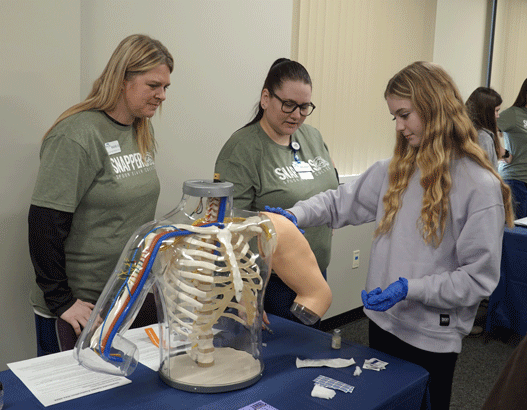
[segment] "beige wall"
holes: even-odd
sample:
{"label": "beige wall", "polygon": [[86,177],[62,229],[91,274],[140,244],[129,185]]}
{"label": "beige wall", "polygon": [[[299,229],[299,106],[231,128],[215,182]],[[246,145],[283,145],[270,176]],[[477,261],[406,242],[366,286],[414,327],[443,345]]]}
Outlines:
{"label": "beige wall", "polygon": [[437,0],[296,0],[293,16],[298,22],[298,30],[298,49],[292,51],[309,71],[313,80],[313,100],[318,108],[305,121],[320,130],[329,147],[332,158],[341,174],[353,175],[360,174],[377,161],[391,156],[393,151],[394,127],[383,96],[387,82],[395,73],[416,60],[431,61],[433,55]]}
{"label": "beige wall", "polygon": [[497,9],[496,36],[493,59],[492,81],[491,85],[500,93],[503,99],[502,109],[508,108],[514,103],[524,81],[527,77],[527,54],[525,51],[527,48],[527,2],[524,0],[499,0]]}
{"label": "beige wall", "polygon": [[0,86],[0,129],[2,145],[0,152],[0,190],[1,194],[0,211],[1,260],[0,283],[0,370],[6,369],[5,363],[31,357],[36,352],[34,331],[33,314],[28,302],[28,289],[34,277],[28,254],[27,237],[27,213],[38,167],[39,140],[60,112],[80,99],[80,49],[80,2],[68,0],[41,1],[19,0],[0,0],[0,7]]}
{"label": "beige wall", "polygon": [[434,61],[444,67],[450,74],[458,86],[465,102],[473,90],[480,86],[485,86],[487,67],[488,39],[489,33],[487,29],[487,24],[491,17],[492,6],[490,0],[438,0],[436,18],[434,51],[433,56]]}

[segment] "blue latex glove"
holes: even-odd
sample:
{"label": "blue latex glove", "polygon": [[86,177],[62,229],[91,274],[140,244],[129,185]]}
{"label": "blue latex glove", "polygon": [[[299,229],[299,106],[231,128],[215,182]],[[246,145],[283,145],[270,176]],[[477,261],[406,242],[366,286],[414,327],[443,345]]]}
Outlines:
{"label": "blue latex glove", "polygon": [[408,280],[400,277],[399,280],[391,284],[383,291],[379,293],[380,288],[375,289],[368,294],[364,289],[361,293],[361,297],[365,308],[376,311],[386,311],[402,300],[406,298],[408,291]]}
{"label": "blue latex glove", "polygon": [[299,228],[298,227],[297,219],[296,216],[289,212],[284,210],[283,209],[279,207],[275,207],[265,206],[265,211],[282,215],[292,222],[298,228],[303,235],[305,231]]}
{"label": "blue latex glove", "polygon": [[[368,293],[367,292],[367,297],[370,298],[373,296],[378,295],[382,293],[382,289],[379,287],[376,288]],[[365,290],[364,293],[366,294]]]}
{"label": "blue latex glove", "polygon": [[382,291],[380,287],[377,288],[368,293],[364,290],[361,291],[361,297],[363,304],[365,307],[369,306],[369,305],[368,301],[370,297],[380,294]]}

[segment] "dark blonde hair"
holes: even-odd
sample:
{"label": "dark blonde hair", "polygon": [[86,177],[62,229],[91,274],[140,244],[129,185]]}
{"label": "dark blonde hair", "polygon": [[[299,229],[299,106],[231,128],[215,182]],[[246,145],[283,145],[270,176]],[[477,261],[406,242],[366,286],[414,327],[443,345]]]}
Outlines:
{"label": "dark blonde hair", "polygon": [[385,91],[385,97],[390,96],[410,100],[423,124],[423,136],[419,147],[412,147],[401,132],[396,132],[396,143],[393,157],[389,165],[389,187],[383,199],[385,213],[375,233],[376,236],[390,232],[400,205],[400,200],[417,166],[421,172],[421,184],[424,190],[420,219],[416,221],[426,243],[438,246],[443,239],[449,207],[449,195],[452,184],[450,165],[453,158],[466,156],[491,173],[499,180],[505,209],[506,224],[513,227],[514,215],[511,203],[511,191],[494,169],[488,160],[484,151],[477,143],[477,133],[468,115],[459,91],[450,76],[438,65],[426,62],[415,62],[399,72],[389,81]]}
{"label": "dark blonde hair", "polygon": [[[114,51],[101,75],[95,81],[88,97],[82,102],[73,106],[60,115],[44,136],[44,139],[53,128],[61,121],[77,113],[88,110],[111,111],[116,108],[121,92],[122,83],[126,80],[131,80],[134,76],[142,74],[163,64],[167,66],[172,73],[174,65],[172,56],[166,47],[159,41],[142,34],[134,34],[123,39]],[[150,129],[150,118],[135,118],[133,125],[137,134],[137,142],[139,151],[143,157],[148,152],[155,152],[156,145],[154,137]]]}

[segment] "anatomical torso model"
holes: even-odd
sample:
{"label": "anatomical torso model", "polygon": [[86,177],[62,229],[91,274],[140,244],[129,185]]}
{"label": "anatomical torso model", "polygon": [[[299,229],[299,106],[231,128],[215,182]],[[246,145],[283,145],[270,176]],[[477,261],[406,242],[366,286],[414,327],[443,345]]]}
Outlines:
{"label": "anatomical torso model", "polygon": [[123,337],[136,315],[148,292],[154,290],[158,312],[161,356],[160,376],[167,384],[180,389],[195,392],[222,392],[245,387],[254,383],[262,376],[264,365],[261,355],[261,336],[264,292],[271,266],[297,294],[293,310],[306,324],[321,318],[331,303],[331,293],[319,270],[315,259],[306,241],[295,226],[281,215],[232,210],[232,184],[197,180],[184,182],[182,200],[176,209],[161,219],[142,226],[129,241],[74,350],[74,355],[83,366],[96,371],[127,375],[137,367],[138,353],[136,346]]}

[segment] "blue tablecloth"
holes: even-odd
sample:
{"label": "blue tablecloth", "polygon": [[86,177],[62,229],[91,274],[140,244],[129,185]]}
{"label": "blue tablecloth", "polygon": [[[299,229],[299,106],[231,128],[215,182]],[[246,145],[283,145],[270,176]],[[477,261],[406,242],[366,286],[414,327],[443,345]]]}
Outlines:
{"label": "blue tablecloth", "polygon": [[[263,333],[264,376],[255,384],[245,389],[226,393],[204,394],[180,391],[166,385],[154,371],[140,364],[130,378],[133,383],[113,389],[51,406],[51,410],[151,409],[156,410],[166,409],[235,410],[261,400],[280,410],[337,409],[397,409],[406,410],[419,409],[423,398],[428,392],[428,374],[423,368],[364,346],[343,341],[341,350],[331,350],[331,335],[269,314],[273,334]],[[0,382],[4,384],[5,396],[4,410],[33,409],[45,409],[40,403],[11,371],[0,372]],[[364,360],[374,357],[389,363],[384,371],[364,370],[359,377],[352,376],[356,366],[336,369],[326,367],[297,369],[295,364],[297,356],[303,359],[338,358],[353,358],[362,367]],[[335,397],[330,400],[310,397],[317,375],[324,375],[356,387],[352,393],[337,392]]]}
{"label": "blue tablecloth", "polygon": [[527,227],[518,227],[510,228],[506,228],[504,233],[502,251],[501,274],[499,284],[489,299],[486,326],[486,331],[491,334],[503,327],[521,335],[527,334]]}

